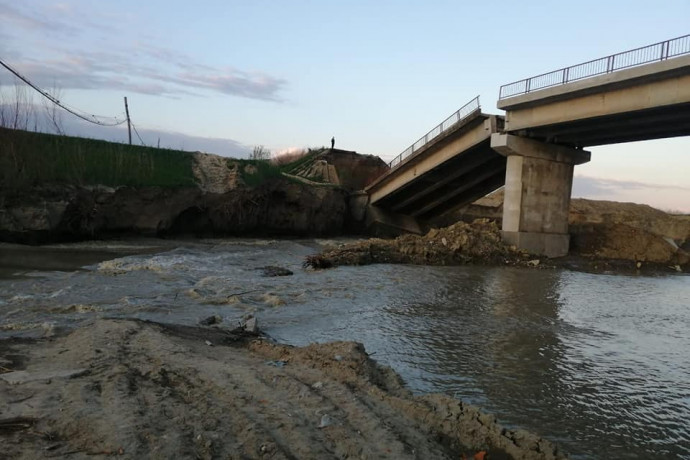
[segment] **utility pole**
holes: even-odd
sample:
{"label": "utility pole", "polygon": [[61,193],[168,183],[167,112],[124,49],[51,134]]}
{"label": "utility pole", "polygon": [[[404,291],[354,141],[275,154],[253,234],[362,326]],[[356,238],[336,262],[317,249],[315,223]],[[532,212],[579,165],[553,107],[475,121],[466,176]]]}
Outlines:
{"label": "utility pole", "polygon": [[129,142],[130,146],[132,144],[131,129],[131,125],[129,112],[128,107],[127,97],[124,97],[124,101],[126,113],[128,128],[128,134]]}

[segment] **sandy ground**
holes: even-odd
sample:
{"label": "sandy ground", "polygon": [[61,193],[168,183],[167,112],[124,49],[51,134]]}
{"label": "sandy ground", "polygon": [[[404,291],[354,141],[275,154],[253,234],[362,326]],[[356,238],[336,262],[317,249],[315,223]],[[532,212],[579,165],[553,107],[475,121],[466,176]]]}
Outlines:
{"label": "sandy ground", "polygon": [[461,402],[442,395],[412,396],[392,370],[375,364],[359,343],[339,342],[296,348],[276,344],[247,333],[200,327],[167,326],[134,320],[98,320],[67,335],[36,341],[5,340],[0,343],[0,458],[96,458],[106,456],[129,458],[327,459],[332,458],[450,459],[483,458],[555,459],[564,457],[550,442],[528,433],[503,429],[493,417]]}

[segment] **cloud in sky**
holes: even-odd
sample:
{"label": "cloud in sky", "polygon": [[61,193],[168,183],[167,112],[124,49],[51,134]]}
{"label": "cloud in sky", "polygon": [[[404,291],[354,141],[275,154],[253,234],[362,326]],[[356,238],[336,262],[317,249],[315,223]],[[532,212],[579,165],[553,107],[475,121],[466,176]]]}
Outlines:
{"label": "cloud in sky", "polygon": [[633,181],[624,181],[576,175],[573,184],[572,196],[576,197],[603,200],[643,203],[663,210],[678,211],[690,214],[690,203],[687,199],[690,194],[690,187],[656,184]]}
{"label": "cloud in sky", "polygon": [[[127,48],[111,48],[107,51],[71,50],[59,40],[46,40],[41,45],[46,49],[51,49],[51,58],[33,57],[28,53],[16,52],[11,55],[14,62],[7,62],[30,80],[44,88],[95,90],[124,90],[157,96],[202,95],[207,92],[254,99],[278,102],[282,101],[280,94],[287,84],[286,80],[260,72],[251,72],[231,67],[215,67],[196,62],[193,58],[173,50],[138,42]],[[21,9],[7,5],[0,5],[0,21],[16,29],[28,29],[46,37],[56,36],[71,37],[82,34],[85,30],[100,29],[101,25],[79,19],[80,29],[33,9]],[[76,14],[67,3],[50,6],[57,17],[71,18]],[[74,40],[65,41],[73,46]],[[8,80],[1,79],[0,84]]]}
{"label": "cloud in sky", "polygon": [[50,34],[58,33],[65,34],[74,35],[78,33],[78,29],[70,25],[35,11],[26,12],[12,6],[3,3],[0,7],[0,21],[6,24],[10,24],[27,29],[31,29]]}

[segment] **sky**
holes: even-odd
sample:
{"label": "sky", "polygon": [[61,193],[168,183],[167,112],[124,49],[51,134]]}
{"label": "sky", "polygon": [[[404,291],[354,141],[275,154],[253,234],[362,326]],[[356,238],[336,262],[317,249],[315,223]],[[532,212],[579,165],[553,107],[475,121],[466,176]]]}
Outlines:
{"label": "sky", "polygon": [[[335,135],[337,147],[390,159],[478,94],[485,113],[503,114],[495,107],[501,85],[559,68],[690,33],[690,1],[507,1],[308,0],[184,1],[0,0],[0,58],[42,88],[58,94],[61,101],[88,114],[124,118],[123,96],[128,98],[131,118],[144,144],[245,157],[259,144],[277,153],[292,149],[326,146]],[[690,137],[591,148],[592,162],[576,167],[573,196],[645,203],[667,210],[690,212]],[[126,142],[127,128],[92,126],[66,113],[60,116],[65,133]],[[14,91],[15,78],[0,67],[0,92],[6,96]],[[37,93],[32,100],[37,105],[42,98]]]}

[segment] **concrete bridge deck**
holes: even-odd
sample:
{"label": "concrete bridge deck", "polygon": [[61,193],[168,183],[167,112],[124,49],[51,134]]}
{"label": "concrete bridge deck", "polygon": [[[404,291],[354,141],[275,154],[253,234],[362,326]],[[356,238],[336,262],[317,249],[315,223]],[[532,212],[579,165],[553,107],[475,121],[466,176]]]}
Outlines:
{"label": "concrete bridge deck", "polygon": [[476,111],[461,122],[446,130],[366,188],[370,198],[370,204],[396,213],[424,220],[437,216],[455,207],[470,203],[504,184],[506,159],[489,147],[491,134],[498,132],[503,128],[503,117],[486,114]]}
{"label": "concrete bridge deck", "polygon": [[690,135],[690,55],[686,55],[544,89],[500,100],[497,107],[506,111],[505,132],[556,144],[581,147]]}
{"label": "concrete bridge deck", "polygon": [[478,108],[445,130],[444,121],[431,141],[412,145],[408,158],[398,157],[399,164],[366,188],[372,217],[385,219],[387,213],[400,223],[406,219],[410,229],[416,220],[427,220],[454,208],[471,202],[505,184],[503,235],[506,241],[532,253],[553,257],[565,255],[569,247],[568,214],[574,167],[590,160],[590,154],[583,147],[690,135],[690,35],[681,37],[587,62],[505,85],[501,89],[497,107],[506,111],[505,117],[481,113]]}

